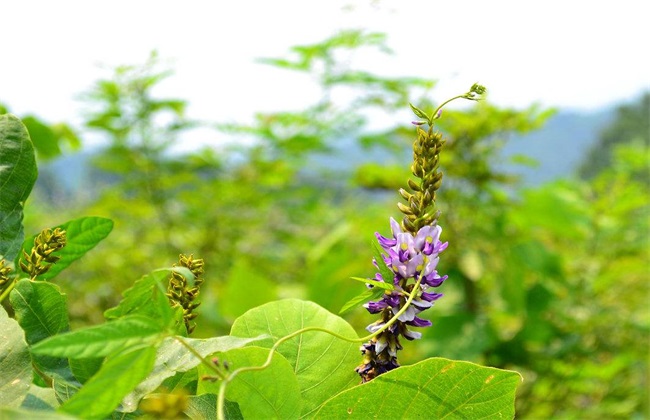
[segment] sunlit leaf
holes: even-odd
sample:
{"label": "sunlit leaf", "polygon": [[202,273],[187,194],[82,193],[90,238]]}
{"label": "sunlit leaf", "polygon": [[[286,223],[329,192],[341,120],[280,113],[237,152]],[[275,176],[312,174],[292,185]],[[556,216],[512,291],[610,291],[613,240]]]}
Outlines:
{"label": "sunlit leaf", "polygon": [[521,381],[521,376],[515,372],[480,366],[472,363],[455,361],[439,358],[431,358],[410,366],[403,366],[381,375],[369,382],[342,392],[325,403],[314,418],[352,418],[356,419],[379,418],[428,418],[443,419],[492,418],[514,419],[514,403],[516,387]]}
{"label": "sunlit leaf", "polygon": [[20,405],[27,394],[32,380],[32,374],[31,360],[23,332],[18,323],[14,320],[10,318],[4,308],[0,305],[0,406],[17,407]]}
{"label": "sunlit leaf", "polygon": [[[293,419],[299,417],[301,410],[300,388],[292,367],[282,355],[276,353],[273,357],[271,364],[263,370],[244,372],[238,375],[227,387],[225,397],[230,401],[238,402],[243,418],[276,419]],[[257,347],[246,347],[231,350],[223,353],[218,353],[219,360],[227,361],[232,370],[248,366],[261,366],[266,360],[269,353],[268,349]],[[198,393],[207,392],[217,394],[221,382],[200,381]],[[209,375],[214,373],[203,366],[199,366],[199,375]]]}
{"label": "sunlit leaf", "polygon": [[[357,383],[359,379],[354,369],[359,363],[359,343],[351,343],[322,332],[310,331],[297,336],[279,346],[277,351],[288,360],[296,374],[300,387],[302,399],[302,416],[310,415],[330,396]],[[318,327],[325,328],[342,336],[354,339],[358,337],[352,327],[344,320],[312,302],[289,299],[269,303],[249,311],[237,319],[232,326],[231,334],[237,336],[256,336],[262,334],[268,334],[276,339],[306,327]],[[273,340],[266,340],[257,345],[269,348],[273,345]]]}
{"label": "sunlit leaf", "polygon": [[[157,349],[155,363],[152,371],[145,380],[140,383],[135,389],[124,398],[123,403],[124,411],[134,411],[142,397],[154,391],[166,379],[179,372],[184,372],[194,368],[202,362],[176,339],[171,337],[165,339]],[[204,357],[214,353],[241,347],[267,337],[241,338],[228,336],[205,339],[194,339],[179,337],[199,354]]]}
{"label": "sunlit leaf", "polygon": [[354,297],[344,304],[338,314],[341,315],[361,306],[371,300],[375,300],[384,294],[383,290],[379,288],[374,288],[372,289],[368,289],[358,295]]}

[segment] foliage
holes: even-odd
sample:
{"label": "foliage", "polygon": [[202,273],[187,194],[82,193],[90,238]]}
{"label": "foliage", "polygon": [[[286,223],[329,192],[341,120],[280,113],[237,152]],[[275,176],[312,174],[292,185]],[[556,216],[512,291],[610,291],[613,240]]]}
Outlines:
{"label": "foliage", "polygon": [[[597,141],[592,147],[580,166],[579,171],[580,176],[587,179],[594,178],[602,171],[614,163],[614,153],[617,145],[637,142],[645,146],[646,150],[650,147],[650,92],[646,92],[633,103],[617,106],[615,120],[601,132]],[[646,168],[640,166],[638,176],[650,184],[650,174]]]}
{"label": "foliage", "polygon": [[[354,387],[356,375],[350,365],[357,358],[354,345],[373,337],[358,338],[351,324],[312,302],[293,299],[282,300],[251,309],[235,320],[231,335],[203,340],[191,340],[186,337],[195,329],[187,320],[199,303],[187,307],[182,297],[198,298],[204,261],[181,255],[180,266],[151,272],[126,291],[121,302],[105,313],[107,322],[70,331],[66,296],[50,281],[105,238],[114,226],[109,219],[89,217],[70,221],[55,228],[48,228],[22,243],[23,254],[13,266],[22,270],[12,273],[4,258],[0,301],[8,296],[15,315],[15,320],[0,306],[0,325],[4,330],[0,374],[5,380],[0,412],[5,417],[95,418],[156,415],[176,417],[183,413],[203,417],[232,418],[293,418],[318,416],[323,408],[329,415],[342,416],[350,412],[348,395],[337,398],[345,389],[366,394],[373,391],[371,382]],[[463,382],[467,391],[459,398],[447,394],[441,405],[431,404],[440,415],[459,416],[455,404],[480,416],[514,416],[514,393],[519,380],[519,374],[445,359],[435,359],[430,362],[442,373],[451,370],[453,374],[441,375],[437,384],[441,390],[453,389]],[[8,145],[7,150],[20,152],[28,176],[7,178],[8,191],[21,191],[19,205],[26,199],[33,184],[36,167],[29,134],[18,118],[3,116],[1,121],[8,127],[1,131],[0,143]],[[408,396],[408,390],[428,386],[429,375],[414,375],[406,368],[396,368],[390,390]],[[410,415],[409,404],[396,404],[390,412],[399,417]],[[15,239],[24,227],[20,223],[4,227],[7,236]],[[16,153],[1,154],[0,166],[18,172],[10,163]],[[187,393],[197,397],[212,394],[217,403],[204,399],[191,405]],[[1,209],[0,218],[5,219],[15,211],[16,204]],[[15,245],[9,242],[0,249],[5,256]],[[416,296],[413,291],[406,305]]]}
{"label": "foliage", "polygon": [[[152,371],[131,390],[123,389],[122,409],[166,413],[214,413],[219,405],[215,394],[194,395],[201,386],[218,393],[221,382],[199,381],[200,375],[217,376],[212,367],[200,362],[175,337],[180,337],[208,361],[218,351],[218,361],[244,360],[262,364],[274,338],[297,331],[274,324],[264,330],[258,321],[254,334],[245,334],[244,321],[281,308],[284,320],[305,321],[295,307],[304,307],[355,330],[368,323],[368,316],[351,306],[345,320],[332,315],[364,287],[348,278],[373,272],[367,243],[395,209],[396,190],[409,175],[406,163],[414,134],[400,114],[410,100],[426,111],[437,108],[423,97],[436,85],[433,81],[406,77],[385,77],[370,69],[352,67],[357,50],[388,51],[382,35],[349,30],[315,45],[293,47],[290,58],[264,59],[265,63],[312,77],[322,90],[321,100],[301,111],[257,114],[251,124],[220,125],[220,139],[251,144],[182,154],[170,152],[193,122],[186,122],[184,101],[155,98],[155,89],[169,74],[154,57],[143,67],[119,67],[112,80],[100,81],[89,98],[87,124],[106,136],[109,145],[95,161],[103,172],[92,181],[101,186],[93,202],[73,203],[44,214],[49,203],[33,202],[27,207],[26,224],[33,232],[85,213],[113,220],[116,227],[90,257],[73,264],[55,278],[69,298],[53,287],[40,291],[56,309],[69,304],[70,321],[57,318],[51,334],[93,325],[107,325],[132,316],[158,320],[155,330],[174,324],[173,332],[155,333],[121,351],[128,355],[114,363],[131,361],[148,370],[152,356],[136,347],[152,340],[157,349]],[[449,278],[444,287],[444,304],[436,305],[431,327],[417,346],[406,346],[403,360],[411,364],[361,386],[353,386],[313,412],[316,400],[301,397],[286,408],[322,415],[373,387],[381,388],[413,376],[412,369],[438,371],[453,359],[520,371],[524,379],[517,400],[517,418],[613,418],[644,417],[649,411],[647,354],[650,319],[647,306],[648,222],[648,189],[636,175],[648,167],[647,146],[634,142],[616,151],[610,165],[600,168],[592,179],[560,181],[531,190],[517,191],[516,179],[498,168],[498,151],[513,133],[525,133],[540,127],[551,113],[534,105],[525,110],[503,109],[484,101],[467,110],[446,109],[437,123],[449,138],[440,156],[444,182],[439,192],[445,240],[451,241],[441,264]],[[203,339],[184,338],[182,314],[167,309],[164,283],[169,275],[170,256],[189,249],[207,261],[196,335]],[[100,371],[110,358],[63,359],[34,353],[33,365],[64,373],[31,386],[22,403],[24,409],[53,407],[66,400]],[[296,343],[346,343],[320,332],[307,332],[278,346],[270,366],[281,372],[292,366],[296,379],[277,374],[288,384],[307,384],[308,374],[295,368]],[[244,372],[229,385],[222,409],[233,418],[258,408],[242,406],[242,385],[234,382],[263,372]],[[23,353],[30,342],[18,334],[12,340]],[[32,367],[21,363],[14,375],[31,376]],[[353,372],[341,368],[335,379],[345,382]],[[141,273],[148,273],[117,298]],[[386,123],[380,129],[369,123],[378,119]],[[518,375],[504,373],[509,381],[518,381]],[[454,362],[469,370],[476,365]],[[104,370],[99,380],[112,377]],[[488,377],[476,376],[476,385]]]}

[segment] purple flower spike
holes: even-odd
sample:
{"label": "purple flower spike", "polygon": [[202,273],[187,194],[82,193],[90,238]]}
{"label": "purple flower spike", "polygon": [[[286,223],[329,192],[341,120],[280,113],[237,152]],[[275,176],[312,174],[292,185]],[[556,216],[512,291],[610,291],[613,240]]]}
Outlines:
{"label": "purple flower spike", "polygon": [[[365,328],[372,333],[376,333],[384,328],[387,322],[396,314],[403,311],[394,323],[373,338],[361,348],[365,360],[356,370],[361,376],[364,383],[380,374],[391,370],[399,366],[397,362],[397,351],[403,348],[399,340],[401,336],[408,340],[421,339],[422,333],[415,331],[411,331],[408,327],[422,328],[432,326],[431,322],[416,315],[433,306],[433,302],[441,298],[442,294],[427,290],[433,287],[438,287],[448,278],[437,273],[437,266],[440,259],[439,255],[449,244],[440,242],[442,229],[439,225],[424,226],[415,234],[403,231],[399,223],[391,217],[390,222],[392,237],[386,237],[378,233],[375,234],[378,242],[383,250],[382,261],[373,260],[373,264],[379,269],[383,263],[394,273],[393,282],[395,290],[383,294],[380,300],[367,302],[364,306],[371,314],[380,314],[382,318]],[[418,279],[421,283],[408,307],[403,309],[409,295]],[[374,278],[379,281],[389,281],[378,273]]]}

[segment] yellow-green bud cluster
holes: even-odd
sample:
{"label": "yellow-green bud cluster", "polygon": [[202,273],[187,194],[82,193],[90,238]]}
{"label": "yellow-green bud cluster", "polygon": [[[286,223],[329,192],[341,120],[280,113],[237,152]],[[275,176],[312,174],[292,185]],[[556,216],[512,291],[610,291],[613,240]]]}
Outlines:
{"label": "yellow-green bud cluster", "polygon": [[442,172],[438,172],[440,152],[445,142],[441,133],[432,131],[434,127],[430,126],[428,132],[417,126],[417,138],[413,145],[413,162],[411,166],[411,173],[420,180],[408,179],[408,185],[412,193],[403,189],[399,190],[400,195],[406,200],[406,204],[402,203],[397,204],[400,211],[405,214],[401,224],[403,229],[415,235],[422,227],[434,224],[438,216],[434,209],[436,193],[442,183]]}
{"label": "yellow-green bud cluster", "polygon": [[9,284],[11,280],[9,277],[10,272],[12,271],[11,267],[7,266],[6,264],[6,260],[2,259],[0,261],[0,292],[2,292],[7,286]]}
{"label": "yellow-green bud cluster", "polygon": [[195,301],[199,294],[201,284],[203,283],[204,263],[203,259],[194,259],[192,254],[188,256],[181,254],[179,257],[179,265],[188,268],[194,276],[194,282],[190,285],[185,277],[173,270],[170,278],[167,295],[173,307],[178,306],[182,307],[183,311],[183,318],[188,334],[191,334],[197,324],[190,322],[199,315],[193,312],[201,303]]}
{"label": "yellow-green bud cluster", "polygon": [[56,263],[61,257],[52,254],[66,246],[66,232],[60,228],[51,229],[46,228],[35,238],[33,247],[29,254],[23,250],[23,255],[20,261],[20,266],[22,270],[33,278],[48,271],[52,264]]}

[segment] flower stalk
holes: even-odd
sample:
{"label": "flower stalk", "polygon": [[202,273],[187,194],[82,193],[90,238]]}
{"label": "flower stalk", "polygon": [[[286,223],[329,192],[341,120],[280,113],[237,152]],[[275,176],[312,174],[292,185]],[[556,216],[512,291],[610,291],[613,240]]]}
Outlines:
{"label": "flower stalk", "polygon": [[[411,104],[411,108],[420,121],[414,121],[417,136],[413,146],[413,160],[411,172],[415,179],[407,179],[407,189],[401,188],[398,193],[405,200],[396,204],[403,216],[400,224],[391,217],[390,222],[392,236],[385,237],[376,232],[377,241],[381,248],[379,256],[372,260],[379,271],[372,280],[389,283],[391,287],[385,290],[380,300],[367,302],[364,306],[371,314],[379,314],[379,319],[368,326],[367,331],[375,334],[360,347],[363,359],[361,364],[354,370],[361,376],[362,382],[368,382],[383,373],[399,367],[397,352],[403,348],[399,338],[413,340],[421,338],[422,334],[410,328],[425,327],[432,325],[430,321],[419,317],[420,313],[429,308],[444,295],[431,290],[440,286],[448,277],[438,274],[437,267],[441,254],[449,244],[439,240],[443,229],[437,224],[441,213],[435,209],[436,194],[442,183],[443,174],[439,170],[440,154],[445,142],[441,133],[434,130],[434,121],[440,117],[443,106],[456,99],[479,100],[486,90],[482,85],[474,84],[469,91],[444,102],[430,115]],[[427,131],[421,128],[428,124]],[[368,288],[376,287],[369,283]]]}

